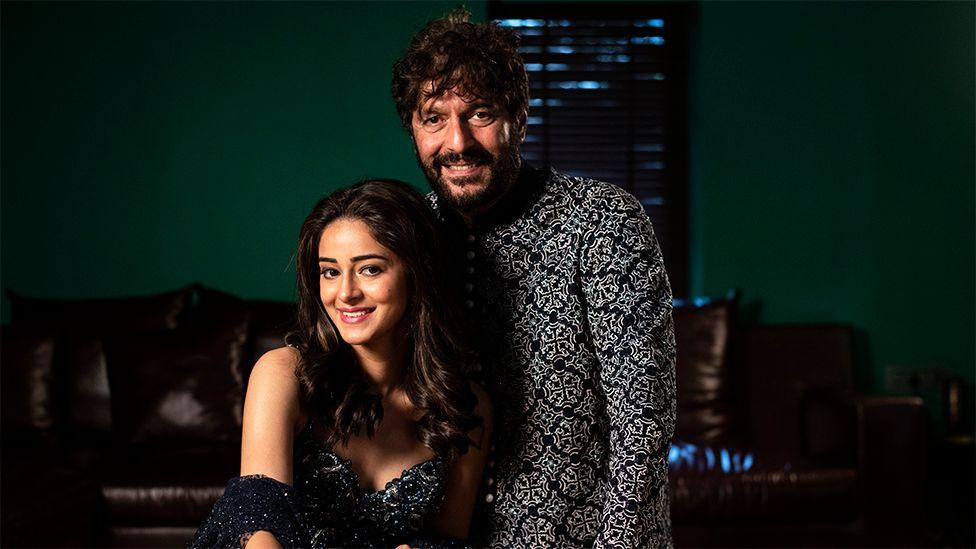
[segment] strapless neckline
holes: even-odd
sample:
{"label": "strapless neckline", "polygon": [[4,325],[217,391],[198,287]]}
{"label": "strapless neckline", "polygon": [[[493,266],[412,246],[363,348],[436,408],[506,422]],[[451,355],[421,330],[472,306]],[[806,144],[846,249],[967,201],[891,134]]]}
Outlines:
{"label": "strapless neckline", "polygon": [[355,484],[364,495],[381,495],[393,489],[404,481],[403,480],[416,470],[439,465],[440,457],[433,457],[417,463],[405,469],[397,476],[391,479],[385,483],[384,488],[378,490],[371,488],[363,487],[361,478],[352,466],[351,460],[343,457],[321,442],[317,441],[322,446],[322,450],[330,455],[356,480]]}
{"label": "strapless neckline", "polygon": [[330,456],[355,480],[354,485],[363,496],[381,496],[394,489],[415,472],[435,468],[440,469],[443,465],[443,461],[438,455],[414,464],[402,470],[400,474],[386,482],[383,488],[378,490],[371,487],[364,487],[360,477],[353,467],[351,460],[340,455],[333,450],[331,446],[316,437],[312,427],[313,421],[308,421],[300,433],[320,448],[322,452]]}

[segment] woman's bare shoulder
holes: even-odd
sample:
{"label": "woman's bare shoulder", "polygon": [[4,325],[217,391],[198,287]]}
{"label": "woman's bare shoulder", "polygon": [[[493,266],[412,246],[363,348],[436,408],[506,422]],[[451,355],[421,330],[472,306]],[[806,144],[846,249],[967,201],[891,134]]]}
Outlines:
{"label": "woman's bare shoulder", "polygon": [[296,370],[300,360],[298,351],[290,347],[281,347],[267,352],[258,360],[251,372],[248,382],[248,389],[245,401],[245,413],[249,404],[257,411],[278,413],[290,411],[292,422],[303,423],[304,417],[299,405],[300,393],[300,382]]}
{"label": "woman's bare shoulder", "polygon": [[270,350],[263,354],[257,362],[255,368],[262,366],[269,369],[293,371],[298,364],[300,359],[300,355],[296,348],[286,346]]}
{"label": "woman's bare shoulder", "polygon": [[296,370],[300,360],[300,355],[296,349],[289,347],[281,347],[266,352],[256,363],[250,374],[249,384],[257,383],[264,384],[275,384],[284,383],[297,385],[298,381]]}

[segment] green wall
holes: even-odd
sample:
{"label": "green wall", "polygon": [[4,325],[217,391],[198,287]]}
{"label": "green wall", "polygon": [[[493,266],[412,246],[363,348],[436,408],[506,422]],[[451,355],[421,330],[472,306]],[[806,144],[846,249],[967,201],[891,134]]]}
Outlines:
{"label": "green wall", "polygon": [[[429,19],[445,12],[456,3],[2,3],[2,191],[0,195],[0,286],[30,295],[60,297],[117,296],[162,291],[198,281],[248,297],[290,299],[293,291],[292,251],[301,220],[317,197],[368,174],[423,181],[388,95],[390,66],[413,32]],[[693,42],[691,95],[692,289],[695,294],[720,294],[730,287],[742,288],[746,304],[761,304],[760,320],[767,322],[847,322],[857,327],[866,343],[867,383],[880,390],[884,365],[943,366],[973,379],[974,293],[974,4],[704,2]],[[470,2],[468,7],[482,20],[486,3]]]}
{"label": "green wall", "polygon": [[779,3],[704,2],[701,6],[696,49],[693,56],[691,181],[692,197],[692,290],[713,295],[733,286],[744,290],[744,301],[760,302],[762,322],[847,322],[863,332],[870,371],[862,382],[881,390],[886,365],[902,365],[919,369],[948,368],[972,380],[974,364],[974,117],[974,3],[843,2]]}
{"label": "green wall", "polygon": [[[294,283],[292,256],[300,223],[318,197],[367,175],[395,177],[418,183],[423,180],[389,94],[392,63],[423,23],[448,11],[456,2],[216,3],[18,3],[2,3],[2,286],[27,295],[67,297],[132,295],[172,289],[197,281],[250,297],[291,299]],[[471,4],[475,17],[484,18],[484,5]],[[9,304],[3,299],[5,320]]]}

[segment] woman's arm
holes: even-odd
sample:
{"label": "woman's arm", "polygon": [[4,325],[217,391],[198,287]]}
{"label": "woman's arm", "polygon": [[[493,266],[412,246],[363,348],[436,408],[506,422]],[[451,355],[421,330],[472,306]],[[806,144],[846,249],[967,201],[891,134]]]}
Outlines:
{"label": "woman's arm", "polygon": [[473,443],[465,454],[461,456],[453,463],[449,472],[447,488],[444,501],[439,512],[432,521],[431,528],[436,533],[455,538],[463,539],[468,536],[473,512],[479,487],[491,444],[493,413],[491,402],[482,388],[472,383],[471,387],[478,400],[475,413],[483,419],[483,425],[468,433]]}
{"label": "woman's arm", "polygon": [[[262,356],[251,372],[244,408],[241,460],[241,476],[260,474],[290,485],[293,484],[293,446],[294,434],[304,421],[299,402],[299,383],[295,375],[295,368],[300,358],[296,350],[287,347],[270,351]],[[280,549],[281,545],[270,532],[262,530],[253,533],[246,543],[247,549]]]}
{"label": "woman's arm", "polygon": [[292,460],[294,435],[302,419],[299,402],[299,383],[294,371],[299,358],[296,350],[286,347],[270,351],[263,355],[251,372],[244,406],[241,463],[241,476],[256,474],[261,474],[287,484],[293,484]]}

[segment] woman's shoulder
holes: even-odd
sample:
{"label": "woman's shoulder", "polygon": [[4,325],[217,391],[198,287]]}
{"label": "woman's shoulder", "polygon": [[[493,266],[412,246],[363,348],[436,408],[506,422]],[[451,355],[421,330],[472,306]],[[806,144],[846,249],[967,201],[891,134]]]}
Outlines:
{"label": "woman's shoulder", "polygon": [[245,404],[252,403],[260,409],[269,408],[281,410],[292,410],[297,424],[304,424],[304,415],[300,408],[300,381],[296,370],[301,357],[296,349],[289,347],[283,347],[268,351],[258,360],[251,372],[248,382],[248,393]]}
{"label": "woman's shoulder", "polygon": [[268,351],[262,355],[256,363],[252,371],[252,379],[256,373],[261,376],[268,375],[272,375],[276,377],[288,377],[297,379],[296,374],[296,369],[301,358],[299,352],[293,347],[285,346]]}

